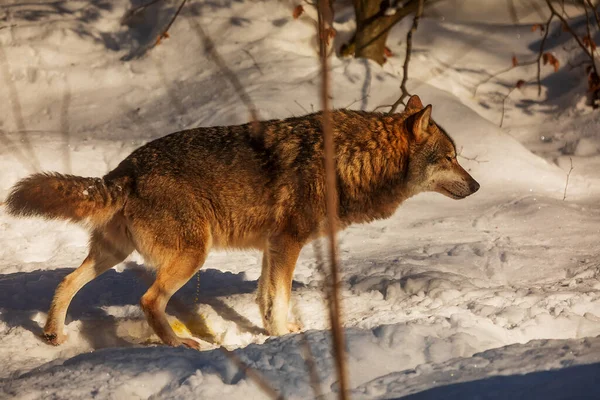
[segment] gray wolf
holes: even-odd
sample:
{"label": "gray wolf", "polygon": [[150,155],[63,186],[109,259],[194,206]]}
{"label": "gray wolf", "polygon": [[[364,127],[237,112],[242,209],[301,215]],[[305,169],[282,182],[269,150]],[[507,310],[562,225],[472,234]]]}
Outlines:
{"label": "gray wolf", "polygon": [[[197,128],[174,133],[150,142],[136,150],[102,178],[89,178],[53,173],[38,173],[25,178],[14,186],[6,202],[9,214],[71,220],[86,225],[91,231],[89,253],[81,265],[58,285],[49,312],[43,335],[50,344],[58,345],[66,339],[63,329],[68,306],[72,298],[85,284],[122,261],[136,249],[157,270],[156,279],[141,299],[141,307],[154,331],[166,345],[198,347],[196,340],[177,337],[168,322],[165,309],[170,297],[197,272],[212,249],[260,249],[263,253],[257,300],[265,328],[270,335],[283,335],[296,328],[287,319],[293,273],[302,246],[325,233],[325,180],[321,112],[298,117],[260,122],[259,133],[252,124]],[[332,112],[334,132],[339,212],[338,228],[389,217],[405,199],[422,192],[435,191],[454,199],[461,199],[477,191],[480,185],[458,164],[455,142],[431,119],[432,105],[424,107],[418,96],[411,96],[403,112],[390,115],[373,112],[338,110]]]}

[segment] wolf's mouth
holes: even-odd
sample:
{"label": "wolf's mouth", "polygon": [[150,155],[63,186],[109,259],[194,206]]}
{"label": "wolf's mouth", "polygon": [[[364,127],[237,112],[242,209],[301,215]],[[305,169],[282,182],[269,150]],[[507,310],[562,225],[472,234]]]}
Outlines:
{"label": "wolf's mouth", "polygon": [[445,195],[454,199],[462,199],[468,196],[466,195],[461,195],[454,192],[444,187],[440,187],[440,188]]}

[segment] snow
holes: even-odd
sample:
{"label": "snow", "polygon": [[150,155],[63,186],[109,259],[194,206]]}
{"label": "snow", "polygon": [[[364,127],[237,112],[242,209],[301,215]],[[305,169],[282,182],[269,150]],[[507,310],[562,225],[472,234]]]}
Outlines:
{"label": "snow", "polygon": [[[478,194],[457,202],[435,194],[423,194],[409,200],[388,220],[349,228],[340,234],[344,318],[351,389],[354,398],[394,398],[411,395],[420,398],[491,398],[502,389],[522,398],[598,397],[600,389],[593,379],[600,364],[600,173],[600,116],[583,105],[586,91],[578,70],[543,71],[543,101],[538,102],[535,84],[510,94],[503,128],[498,128],[503,97],[517,79],[531,79],[536,66],[511,71],[479,87],[474,96],[474,86],[493,72],[509,66],[513,53],[522,61],[534,57],[541,37],[529,27],[540,18],[526,8],[517,10],[524,18],[519,25],[509,24],[505,5],[492,6],[469,0],[456,7],[440,4],[419,24],[408,87],[433,107],[433,118],[452,135],[461,151],[460,163],[482,184]],[[141,55],[177,4],[162,3],[147,10],[148,21],[130,28],[119,23],[131,3],[123,0],[12,5],[0,10],[0,24],[16,25],[0,30],[0,97],[7,100],[0,114],[0,199],[18,179],[40,169],[87,176],[101,176],[144,142],[187,127],[242,123],[250,118],[246,107],[204,50],[197,23],[212,37],[220,54],[244,86],[263,119],[301,115],[319,107],[319,66],[310,9],[297,21],[291,17],[294,4],[282,2],[189,1],[162,44]],[[73,300],[67,318],[68,341],[55,348],[38,339],[55,287],[86,255],[87,235],[84,229],[64,222],[12,218],[0,210],[0,357],[0,398],[264,398],[264,393],[233,364],[217,346],[231,349],[289,399],[313,397],[304,355],[306,341],[313,352],[324,395],[334,398],[337,389],[321,282],[312,245],[303,250],[294,276],[293,311],[306,332],[272,339],[265,336],[253,296],[260,271],[260,255],[253,252],[212,253],[198,278],[193,278],[175,297],[183,306],[168,311],[181,332],[205,333],[201,351],[160,347],[137,303],[147,287],[142,259],[136,255],[86,286]],[[383,67],[367,61],[331,58],[333,106],[369,110],[398,98],[404,47],[400,44],[411,21],[405,21],[392,31],[389,42],[394,54]],[[352,9],[339,7],[337,45],[353,30]],[[551,35],[547,43],[564,65],[569,55],[562,40]],[[195,326],[176,323],[193,315]]]}

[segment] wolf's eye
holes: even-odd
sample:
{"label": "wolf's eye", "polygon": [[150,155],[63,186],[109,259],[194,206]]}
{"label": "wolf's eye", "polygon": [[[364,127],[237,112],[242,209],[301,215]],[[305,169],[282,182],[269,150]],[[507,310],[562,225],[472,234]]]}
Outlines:
{"label": "wolf's eye", "polygon": [[453,158],[450,156],[446,156],[446,160],[452,162]]}

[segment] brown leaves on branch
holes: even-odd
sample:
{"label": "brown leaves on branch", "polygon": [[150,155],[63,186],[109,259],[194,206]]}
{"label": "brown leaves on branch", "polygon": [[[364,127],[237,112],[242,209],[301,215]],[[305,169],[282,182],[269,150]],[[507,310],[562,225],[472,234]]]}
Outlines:
{"label": "brown leaves on branch", "polygon": [[526,81],[522,79],[518,80],[515,86],[517,89],[521,89],[526,83]]}
{"label": "brown leaves on branch", "polygon": [[542,56],[543,64],[545,65],[549,64],[554,67],[554,72],[557,72],[561,63],[558,60],[553,54],[549,52],[545,52]]}
{"label": "brown leaves on branch", "polygon": [[518,66],[518,61],[516,56],[514,55],[513,54],[512,61],[512,66],[514,67]]}
{"label": "brown leaves on branch", "polygon": [[167,33],[169,32],[164,32],[156,38],[155,46],[159,45],[163,39],[167,39],[171,36]]}
{"label": "brown leaves on branch", "polygon": [[293,17],[294,19],[298,19],[304,12],[304,7],[301,5],[299,5],[295,7],[293,11]]}
{"label": "brown leaves on branch", "polygon": [[540,32],[544,32],[545,30],[545,29],[544,25],[540,24],[534,24],[533,26],[532,24],[531,31],[533,32],[537,31],[539,28]]}
{"label": "brown leaves on branch", "polygon": [[588,35],[587,35],[582,38],[582,40],[583,44],[587,47],[591,49],[593,51],[595,51],[597,46],[596,45],[593,39]]}
{"label": "brown leaves on branch", "polygon": [[336,35],[336,30],[332,27],[327,27],[323,29],[322,33],[320,32],[319,31],[320,40],[324,42],[325,46],[329,46],[329,45],[331,41]]}
{"label": "brown leaves on branch", "polygon": [[599,90],[600,90],[600,78],[595,72],[591,66],[587,66],[588,80],[588,90],[593,93]]}

